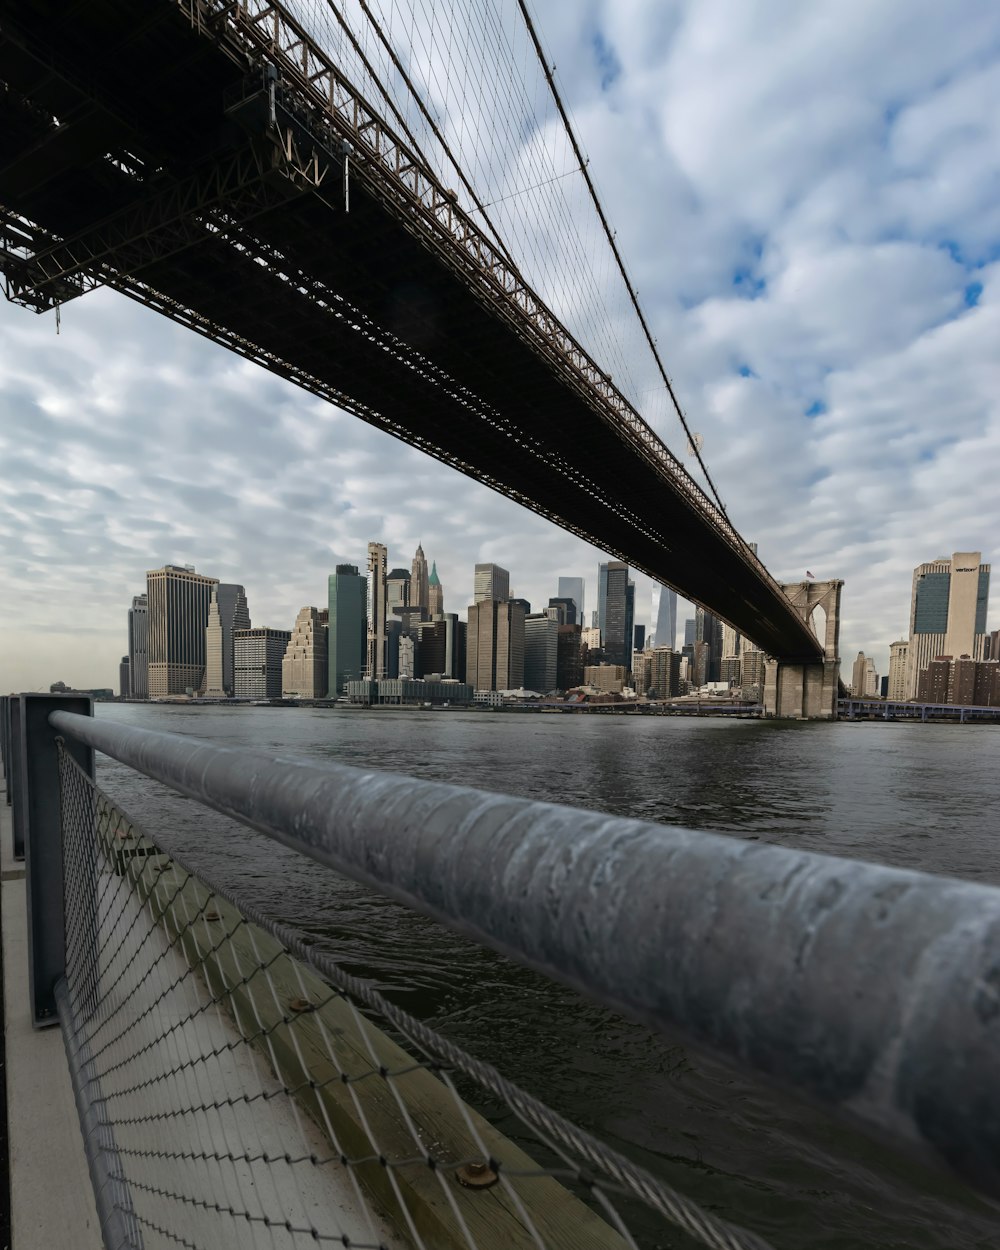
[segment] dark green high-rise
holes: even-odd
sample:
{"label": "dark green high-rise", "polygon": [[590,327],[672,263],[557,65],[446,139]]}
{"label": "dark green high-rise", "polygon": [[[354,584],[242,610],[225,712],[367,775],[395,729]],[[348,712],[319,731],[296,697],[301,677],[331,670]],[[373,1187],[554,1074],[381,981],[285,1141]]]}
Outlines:
{"label": "dark green high-rise", "polygon": [[367,627],[367,578],[360,575],[357,565],[340,564],[329,578],[329,642],[328,653],[329,675],[329,697],[334,698],[343,693],[347,681],[363,679],[365,671]]}

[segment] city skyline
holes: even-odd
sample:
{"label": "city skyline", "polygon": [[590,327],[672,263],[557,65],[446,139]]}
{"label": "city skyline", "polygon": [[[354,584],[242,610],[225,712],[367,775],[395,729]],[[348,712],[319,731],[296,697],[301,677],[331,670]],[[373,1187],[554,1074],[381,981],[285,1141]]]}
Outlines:
{"label": "city skyline", "polygon": [[[657,6],[648,1],[625,9],[597,2],[572,17],[548,4],[536,15],[564,95],[676,387],[734,524],[759,541],[761,558],[778,579],[844,578],[843,653],[866,652],[884,672],[890,642],[906,633],[905,606],[911,569],[928,553],[978,548],[989,558],[996,511],[991,468],[1000,449],[994,346],[1000,329],[1000,230],[988,185],[1000,74],[1000,22],[991,6],[962,1],[946,10],[893,3],[844,10],[820,3],[797,12],[715,3]],[[517,592],[537,604],[551,597],[553,576],[590,571],[612,558],[401,444],[106,290],[66,305],[58,337],[53,320],[0,304],[0,537],[0,688],[43,688],[60,675],[84,685],[109,684],[124,650],[119,616],[154,564],[191,564],[251,589],[255,618],[290,625],[303,602],[323,603],[322,580],[338,562],[359,562],[372,533],[397,553],[423,548],[436,561],[452,607],[466,608],[464,570],[486,561],[517,571]],[[685,440],[654,395],[645,414],[689,468]],[[637,622],[647,625],[651,583],[635,573]],[[75,590],[72,622],[50,611],[69,584]]]}

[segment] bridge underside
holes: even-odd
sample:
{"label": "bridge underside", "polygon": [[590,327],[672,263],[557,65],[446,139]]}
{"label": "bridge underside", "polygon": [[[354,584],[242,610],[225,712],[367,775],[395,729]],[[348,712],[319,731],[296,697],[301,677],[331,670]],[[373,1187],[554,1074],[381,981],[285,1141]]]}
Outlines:
{"label": "bridge underside", "polygon": [[369,162],[316,135],[316,128],[288,94],[268,97],[268,81],[211,34],[195,30],[175,0],[0,0],[0,257],[9,296],[41,311],[102,284],[114,287],[513,498],[724,617],[773,656],[815,660],[821,653],[814,636],[738,538],[709,522],[685,485],[565,367],[556,348],[527,340],[509,306],[488,296],[463,271],[467,259],[434,245],[388,194]]}

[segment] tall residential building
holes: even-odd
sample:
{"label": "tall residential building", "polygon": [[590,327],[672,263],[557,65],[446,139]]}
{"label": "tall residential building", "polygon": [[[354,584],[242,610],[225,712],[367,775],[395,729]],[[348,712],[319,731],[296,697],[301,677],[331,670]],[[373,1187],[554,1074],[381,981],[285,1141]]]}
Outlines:
{"label": "tall residential building", "polygon": [[263,699],[282,697],[282,663],[292,631],[258,627],[237,629],[233,631],[234,669],[234,692],[236,697]]}
{"label": "tall residential building", "polygon": [[505,602],[509,599],[509,572],[496,564],[488,563],[477,563],[475,567],[474,584],[474,602],[478,603],[486,601]]}
{"label": "tall residential building", "polygon": [[386,622],[386,586],[387,548],[382,543],[368,542],[368,595],[366,665],[365,674],[368,680],[378,680],[389,676],[388,669]]}
{"label": "tall residential building", "polygon": [[677,616],[677,593],[669,587],[660,586],[659,601],[655,622],[654,638],[656,646],[674,648],[676,644]]}
{"label": "tall residential building", "polygon": [[249,628],[251,623],[245,591],[243,585],[220,583],[212,589],[206,633],[206,662],[204,687],[206,695],[212,697],[230,697],[234,692],[233,631]]}
{"label": "tall residential building", "polygon": [[477,691],[517,689],[524,686],[524,658],[525,616],[522,605],[505,601],[485,600],[469,606],[468,615],[466,681]]}
{"label": "tall residential building", "polygon": [[306,606],[299,610],[282,662],[282,693],[283,697],[322,698],[326,695],[328,679],[328,609],[320,610],[312,606]]}
{"label": "tall residential building", "polygon": [[681,653],[668,646],[658,646],[648,653],[650,665],[648,690],[652,691],[652,698],[665,699],[676,697],[680,692],[680,683]]}
{"label": "tall residential building", "polygon": [[707,648],[706,675],[702,683],[720,680],[723,645],[723,628],[721,620],[703,608],[697,606],[695,621],[695,642],[704,642]]}
{"label": "tall residential building", "polygon": [[908,641],[904,639],[890,643],[887,697],[893,701],[906,701],[906,684]]}
{"label": "tall residential building", "polygon": [[124,700],[128,698],[130,693],[130,664],[129,655],[121,657],[119,668],[119,697]]}
{"label": "tall residential building", "polygon": [[524,627],[524,684],[526,688],[543,694],[557,688],[559,622],[546,613],[526,615]]}
{"label": "tall residential building", "polygon": [[130,697],[136,699],[144,699],[148,697],[148,595],[144,593],[133,598],[131,607],[128,612],[128,646]]}
{"label": "tall residential building", "polygon": [[[580,577],[559,577],[557,587],[557,598],[562,599],[572,599],[576,606],[575,622],[582,626],[586,623],[584,598],[585,590],[584,578]],[[567,619],[567,623],[574,623]]]}
{"label": "tall residential building", "polygon": [[356,565],[340,564],[328,580],[328,697],[335,698],[343,693],[347,682],[363,679],[366,663],[367,613],[368,590],[366,577],[360,575]]}
{"label": "tall residential building", "polygon": [[430,613],[428,565],[421,544],[418,544],[411,566],[411,571],[409,593],[409,604],[421,609],[426,613]]}
{"label": "tall residential building", "polygon": [[436,569],[436,562],[433,562],[428,581],[428,613],[431,618],[444,613],[443,594],[443,588]]}
{"label": "tall residential building", "polygon": [[[628,565],[617,560],[599,565],[599,614],[605,658],[609,664],[628,666],[631,657],[632,623],[634,612],[634,583],[630,583],[628,575]],[[630,612],[630,597],[633,608]]]}
{"label": "tall residential building", "polygon": [[148,628],[148,692],[151,699],[199,690],[203,682],[205,666],[205,644],[211,588],[218,584],[218,579],[197,574],[192,567],[168,565],[147,572]]}
{"label": "tall residential building", "polygon": [[981,552],[956,552],[948,559],[935,560],[918,566],[913,572],[907,662],[907,699],[916,698],[921,673],[934,658],[940,655],[980,657],[985,649],[986,619],[989,589],[990,565],[981,563]]}

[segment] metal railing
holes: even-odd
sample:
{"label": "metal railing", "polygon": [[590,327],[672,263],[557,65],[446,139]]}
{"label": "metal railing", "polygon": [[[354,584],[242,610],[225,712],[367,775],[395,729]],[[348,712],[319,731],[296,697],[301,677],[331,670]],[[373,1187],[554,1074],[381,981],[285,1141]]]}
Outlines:
{"label": "metal railing", "polygon": [[[0,734],[7,774],[20,790],[31,919],[34,1020],[62,1020],[86,1133],[102,1142],[95,1183],[121,1236],[108,1244],[156,1244],[128,1239],[138,1218],[164,1228],[143,1203],[260,1226],[272,1239],[262,1245],[321,1242],[344,1235],[285,1217],[289,1241],[274,1241],[276,1217],[244,1201],[209,1199],[190,1172],[207,1162],[234,1170],[222,1191],[243,1193],[240,1171],[280,1158],[281,1167],[340,1165],[405,1245],[492,1245],[467,1224],[468,1192],[443,1180],[463,1167],[485,1168],[530,1215],[526,1245],[635,1244],[614,1202],[639,1199],[706,1245],[750,1246],[761,1243],[698,1210],[648,1175],[347,975],[271,918],[256,913],[220,884],[193,875],[178,856],[144,838],[93,783],[96,750],[655,1029],[680,1030],[693,1041],[820,1099],[881,1135],[946,1165],[994,1196],[1000,1179],[1000,889],[393,775],[225,747],[82,715],[90,701],[25,695],[4,707],[18,730]],[[183,1146],[174,1135],[184,1095],[177,1090],[153,1113],[106,1114],[110,1100],[149,1089],[178,1067],[197,1081],[200,1061],[229,1043],[201,1044],[198,1060],[159,1053],[185,1031],[171,1028],[143,1042],[142,1024],[130,1025],[124,1042],[120,1022],[225,1015],[243,1043],[263,1049],[254,1077],[261,1106],[279,1092],[322,1128],[328,1145],[254,1151],[238,1138],[221,1148],[206,1118],[245,1096],[234,1091],[232,1074],[203,1078],[224,1093],[187,1099],[200,1144]],[[476,1136],[432,1149],[416,1128],[404,1084],[418,1070],[450,1110],[437,1124],[473,1116],[446,1074],[470,1081],[512,1110],[535,1133],[543,1161],[523,1153],[512,1163],[506,1144]],[[304,1028],[324,1087],[369,1085],[391,1096],[395,1129],[411,1135],[385,1154],[364,1106],[336,1113],[313,1089]],[[541,1227],[530,1186],[558,1181],[589,1196],[590,1208],[568,1193],[569,1241]],[[397,1188],[415,1171],[429,1174],[451,1241],[427,1234],[406,1213],[422,1208]],[[345,1075],[329,1039],[345,1028],[368,1045],[368,1068]],[[405,1040],[389,1065],[363,1040],[374,1012],[381,1026]],[[124,1149],[181,1170],[171,1186],[128,1170]],[[136,1118],[151,1132],[167,1124],[171,1146],[130,1136]],[[337,1147],[347,1123],[360,1124],[365,1146]],[[359,1169],[391,1176],[377,1196]],[[582,1241],[574,1221],[597,1220]]]}

